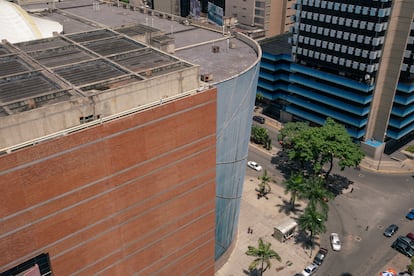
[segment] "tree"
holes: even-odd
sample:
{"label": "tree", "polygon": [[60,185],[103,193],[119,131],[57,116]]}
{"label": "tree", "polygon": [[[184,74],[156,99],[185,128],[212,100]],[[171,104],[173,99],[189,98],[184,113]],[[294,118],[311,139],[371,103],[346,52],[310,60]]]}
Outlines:
{"label": "tree", "polygon": [[[258,243],[258,248],[252,247],[254,246],[248,246],[248,250],[245,253],[246,255],[255,257],[255,258],[252,262],[249,267],[249,271],[255,269],[258,265],[262,265],[260,270],[262,275],[264,271],[271,267],[271,259],[275,259],[279,261],[280,263],[281,259],[281,258],[278,253],[271,249],[271,243],[269,242],[264,242],[262,238],[259,238]],[[266,267],[264,267],[265,262],[266,263]]]}
{"label": "tree", "polygon": [[321,137],[323,140],[323,142],[319,149],[320,149],[320,168],[327,163],[329,164],[329,168],[325,175],[326,180],[332,170],[333,165],[333,161],[335,158],[339,160],[338,164],[341,170],[343,170],[347,167],[358,166],[364,156],[364,155],[359,146],[353,142],[350,136],[343,125],[336,123],[332,118],[327,118],[325,125],[321,129],[322,133]]}
{"label": "tree", "polygon": [[304,191],[304,179],[303,175],[299,172],[295,173],[291,173],[291,175],[288,179],[284,181],[285,189],[285,194],[289,193],[290,191],[291,195],[289,203],[291,206],[292,211],[295,207],[295,204],[296,198],[301,198]]}
{"label": "tree", "polygon": [[265,128],[254,125],[253,124],[251,131],[251,140],[258,144],[263,144],[264,146],[266,142],[269,138],[268,134],[268,130]]}
{"label": "tree", "polygon": [[267,199],[266,195],[271,192],[271,188],[269,184],[269,183],[271,180],[270,176],[267,174],[267,170],[264,170],[264,171],[261,177],[259,178],[261,181],[258,186],[259,186],[257,190],[259,194],[258,193],[258,198],[263,197],[264,197]]}
{"label": "tree", "polygon": [[303,131],[309,128],[309,124],[302,122],[290,122],[286,124],[285,124],[283,128],[280,131],[278,137],[280,145],[281,144],[283,149],[288,148],[291,146],[292,142],[297,135]]}
{"label": "tree", "polygon": [[311,245],[311,251],[310,255],[312,255],[313,241],[315,236],[321,233],[327,232],[326,231],[326,227],[324,223],[326,221],[326,217],[322,214],[320,213],[310,206],[308,206],[305,210],[303,214],[298,218],[298,224],[299,228],[303,231],[308,231],[309,233],[309,238]]}
{"label": "tree", "polygon": [[320,211],[323,216],[327,218],[329,208],[327,202],[328,200],[333,198],[335,196],[325,188],[324,181],[322,177],[316,176],[311,176],[304,181],[304,187],[303,196],[309,200],[309,207],[315,210]]}
{"label": "tree", "polygon": [[[308,168],[311,175],[320,175],[325,165],[329,163],[329,168],[325,174],[327,180],[332,169],[334,160],[338,160],[338,164],[342,171],[346,167],[356,166],[360,163],[364,155],[359,146],[353,142],[345,127],[328,117],[323,127],[308,127],[302,123],[287,123],[288,129],[286,130],[282,129],[281,132],[283,141],[284,149],[287,153],[290,160],[295,161],[301,164],[302,169]],[[290,124],[298,124],[296,125],[288,125]]]}

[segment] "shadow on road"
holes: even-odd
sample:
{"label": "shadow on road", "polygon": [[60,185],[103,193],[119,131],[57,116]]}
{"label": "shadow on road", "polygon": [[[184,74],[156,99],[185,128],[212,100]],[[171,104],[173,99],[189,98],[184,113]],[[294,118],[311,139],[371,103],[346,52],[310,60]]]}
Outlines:
{"label": "shadow on road", "polygon": [[[275,166],[277,170],[279,170],[284,179],[288,179],[293,173],[304,170],[298,166],[295,162],[290,161],[286,153],[280,150],[276,155],[271,158],[271,163]],[[347,178],[338,174],[329,175],[329,176],[326,182],[327,188],[332,193],[337,196],[343,193],[343,191],[349,188],[349,185],[353,184],[353,181],[351,181]]]}

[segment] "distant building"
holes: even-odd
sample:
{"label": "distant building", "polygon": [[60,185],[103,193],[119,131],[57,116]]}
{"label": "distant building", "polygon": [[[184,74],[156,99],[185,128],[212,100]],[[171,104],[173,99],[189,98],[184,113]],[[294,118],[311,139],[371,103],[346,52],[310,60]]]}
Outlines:
{"label": "distant building", "polygon": [[288,32],[290,27],[293,26],[294,20],[293,22],[292,17],[295,13],[294,6],[295,1],[287,0],[226,0],[226,16],[231,16],[236,17],[239,23],[248,26],[253,26],[259,29],[263,29],[266,37],[270,37]]}
{"label": "distant building", "polygon": [[368,155],[378,159],[385,145],[384,140],[391,147],[400,143],[409,138],[414,129],[413,109],[414,77],[414,61],[413,54],[414,36],[413,29],[414,2],[408,0],[402,1],[387,0],[352,3],[340,1],[297,0],[295,22],[290,41],[292,45],[291,51],[283,49],[283,54],[291,54],[291,64],[287,66],[287,58],[282,55],[273,55],[272,52],[264,49],[258,92],[275,103],[273,113],[279,113],[279,117],[284,121],[305,120],[322,125],[327,117],[331,117],[344,125],[353,138],[363,142],[364,149]]}

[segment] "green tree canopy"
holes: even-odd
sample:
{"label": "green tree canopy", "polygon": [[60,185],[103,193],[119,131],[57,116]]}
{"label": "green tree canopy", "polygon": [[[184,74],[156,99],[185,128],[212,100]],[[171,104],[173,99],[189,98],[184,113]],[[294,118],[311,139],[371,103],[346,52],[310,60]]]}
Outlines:
{"label": "green tree canopy", "polygon": [[[261,274],[269,268],[271,267],[271,259],[275,259],[279,261],[280,263],[281,259],[281,258],[278,253],[274,251],[271,247],[271,243],[269,242],[264,242],[262,238],[259,238],[258,242],[258,246],[257,248],[253,246],[248,246],[248,250],[244,253],[249,256],[255,257],[255,258],[252,262],[249,267],[249,271],[254,269],[259,265],[261,265]],[[266,263],[266,267],[264,267],[265,262]]]}
{"label": "green tree canopy", "polygon": [[260,127],[256,125],[253,125],[251,129],[251,135],[250,139],[256,143],[265,145],[266,142],[269,138],[268,131],[266,128]]}
{"label": "green tree canopy", "polygon": [[263,174],[258,178],[262,181],[258,184],[258,190],[257,188],[258,194],[258,198],[265,197],[267,200],[267,194],[271,192],[271,187],[269,183],[271,181],[271,177],[268,175],[267,170],[264,170]]}
{"label": "green tree canopy", "polygon": [[[353,142],[345,127],[328,117],[323,127],[310,127],[301,123],[288,123],[281,131],[281,136],[284,146],[284,150],[287,152],[289,159],[306,165],[310,169],[309,173],[316,175],[321,173],[324,165],[328,164],[329,168],[326,173],[325,178],[328,177],[332,169],[334,160],[338,160],[338,164],[342,171],[346,167],[356,166],[360,163],[364,155],[359,146]],[[286,126],[288,129],[284,130]]]}
{"label": "green tree canopy", "polygon": [[285,194],[289,193],[289,191],[291,195],[289,204],[290,204],[292,211],[295,207],[295,204],[296,198],[302,198],[303,195],[305,191],[304,178],[303,173],[299,172],[294,173],[292,172],[289,178],[284,181],[285,189]]}
{"label": "green tree canopy", "polygon": [[311,176],[305,180],[304,185],[303,197],[307,198],[309,201],[308,205],[311,209],[316,210],[322,214],[325,219],[327,218],[329,209],[327,202],[334,197],[333,193],[332,193],[325,188],[324,181],[321,177],[317,176]]}
{"label": "green tree canopy", "polygon": [[[315,236],[321,233],[322,233],[326,232],[326,228],[325,224],[326,218],[323,214],[320,213],[310,206],[308,206],[305,210],[303,214],[298,218],[298,225],[300,230],[309,232],[309,239],[311,243],[311,249],[313,246],[313,241]],[[311,250],[311,254],[312,256],[312,252]]]}

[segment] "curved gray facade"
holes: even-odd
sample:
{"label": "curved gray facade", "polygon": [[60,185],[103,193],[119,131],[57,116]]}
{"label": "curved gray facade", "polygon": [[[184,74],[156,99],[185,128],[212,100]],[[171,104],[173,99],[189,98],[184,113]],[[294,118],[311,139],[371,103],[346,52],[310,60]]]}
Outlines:
{"label": "curved gray facade", "polygon": [[259,62],[261,54],[258,48],[259,57],[256,63],[250,68],[234,78],[216,84],[218,90],[217,103],[217,142],[216,171],[217,175],[216,180],[216,235],[215,258],[216,260],[223,255],[230,246],[236,236],[240,208],[240,204],[246,167],[246,160],[248,153],[248,147],[251,128],[251,118],[255,100],[257,85],[259,66]]}

